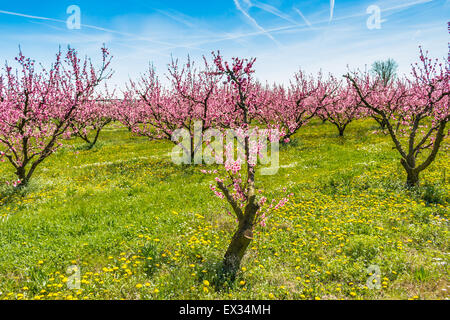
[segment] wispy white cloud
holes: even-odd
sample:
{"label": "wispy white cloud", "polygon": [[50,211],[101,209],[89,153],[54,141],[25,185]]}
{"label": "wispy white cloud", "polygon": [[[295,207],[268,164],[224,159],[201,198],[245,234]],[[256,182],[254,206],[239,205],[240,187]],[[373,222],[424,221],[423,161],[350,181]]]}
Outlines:
{"label": "wispy white cloud", "polygon": [[[215,36],[207,37],[203,40],[196,41],[180,45],[168,46],[162,50],[167,51],[178,48],[188,48],[190,47],[201,48],[206,45],[211,44],[229,41],[240,41],[244,39],[264,35],[269,35],[278,34],[288,33],[305,32],[312,29],[316,31],[320,31],[327,32],[328,28],[326,25],[329,23],[329,19],[323,19],[312,22],[303,15],[299,9],[295,8],[294,9],[304,20],[306,24],[296,23],[291,23],[287,26],[283,26],[270,28],[265,28],[259,27],[257,31],[245,33],[241,32],[230,32],[219,35],[215,34]],[[410,7],[430,2],[433,0],[419,0],[404,3],[382,9],[382,12],[399,11],[405,10]],[[368,16],[367,15],[364,10],[357,13],[338,17],[333,17],[333,21],[337,22],[341,22],[355,18]],[[240,0],[234,0],[238,9],[247,10],[255,5],[254,1],[244,0],[242,4],[238,2]],[[339,32],[335,25],[333,28],[333,32]],[[278,9],[272,7],[271,11],[278,11]],[[266,9],[269,7],[260,6]],[[241,6],[245,5],[245,9]],[[314,24],[317,27],[313,27]]]}
{"label": "wispy white cloud", "polygon": [[[325,25],[330,20],[323,20],[325,19],[314,21],[312,22],[303,15],[298,8],[293,8],[298,14],[304,18],[305,24],[301,24],[291,25],[265,29],[266,32],[270,32],[271,34],[276,33],[288,32],[297,30],[303,31],[305,26],[321,25]],[[380,12],[387,12],[401,10],[405,10],[413,6],[428,3],[434,0],[419,0],[403,3],[398,5],[387,7],[382,7]],[[366,11],[360,11],[360,12],[348,15],[337,17],[333,16],[333,21],[341,22],[347,20],[353,19],[359,17],[363,17],[367,16]],[[261,35],[261,32],[254,32],[250,33],[241,33],[235,37],[250,37],[254,36]]]}

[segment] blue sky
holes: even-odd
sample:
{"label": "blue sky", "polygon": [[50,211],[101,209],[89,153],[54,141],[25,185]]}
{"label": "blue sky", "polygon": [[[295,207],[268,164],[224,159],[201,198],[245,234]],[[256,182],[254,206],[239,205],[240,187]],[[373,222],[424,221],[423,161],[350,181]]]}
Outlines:
{"label": "blue sky", "polygon": [[[344,74],[348,64],[352,68],[363,68],[376,60],[394,58],[400,64],[400,72],[407,73],[412,62],[416,61],[419,44],[429,50],[434,57],[447,58],[449,38],[447,23],[450,19],[450,0],[396,0],[382,1],[324,0],[314,1],[292,0],[230,0],[164,1],[160,0],[94,1],[10,1],[0,0],[0,61],[12,61],[20,45],[25,55],[48,64],[60,46],[71,44],[83,54],[98,56],[100,46],[105,43],[114,56],[113,66],[115,73],[112,82],[120,85],[130,77],[135,78],[152,62],[160,73],[164,73],[172,55],[183,60],[189,54],[196,60],[214,50],[219,50],[226,56],[257,57],[257,76],[261,81],[286,82],[300,67],[310,72],[322,71]],[[67,29],[67,8],[71,5],[78,5],[81,11],[81,29]],[[367,21],[371,15],[365,12],[371,4],[381,9],[381,24],[379,29],[368,29]]]}

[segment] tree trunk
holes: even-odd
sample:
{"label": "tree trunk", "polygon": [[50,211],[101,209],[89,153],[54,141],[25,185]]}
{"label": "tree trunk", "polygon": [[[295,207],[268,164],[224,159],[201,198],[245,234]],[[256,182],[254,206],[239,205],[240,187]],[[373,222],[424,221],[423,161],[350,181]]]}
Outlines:
{"label": "tree trunk", "polygon": [[93,146],[96,144],[100,134],[102,128],[99,128],[99,130],[98,128],[94,139],[92,143],[92,147]]}
{"label": "tree trunk", "polygon": [[190,163],[191,165],[195,164],[195,147],[194,138],[195,137],[191,136],[190,141]]}
{"label": "tree trunk", "polygon": [[223,263],[224,273],[234,278],[240,268],[241,262],[250,243],[251,243],[253,236],[253,226],[244,223],[239,225],[238,229],[234,235],[224,257]]}
{"label": "tree trunk", "polygon": [[94,138],[95,139],[91,141],[87,138],[86,140],[88,143],[89,144],[88,149],[90,150],[94,147],[98,140],[100,133],[102,129],[103,128],[100,128],[96,130],[96,134]]}
{"label": "tree trunk", "polygon": [[407,172],[407,183],[406,183],[408,187],[415,187],[419,186],[419,173],[415,170],[409,170],[411,171]]}
{"label": "tree trunk", "polygon": [[387,127],[387,123],[385,119],[381,119],[376,116],[372,116],[372,117],[379,125],[381,130],[384,131],[385,131],[386,127]]}
{"label": "tree trunk", "polygon": [[[281,141],[282,146],[283,145],[287,145],[291,142],[291,138],[293,134],[287,134],[286,137],[285,135]],[[285,141],[288,140],[288,142]]]}
{"label": "tree trunk", "polygon": [[412,160],[412,163],[408,164],[406,160],[402,159],[401,163],[405,170],[407,174],[407,178],[406,185],[409,189],[411,187],[415,187],[419,186],[419,172],[415,166],[415,161],[410,159],[410,163]]}
{"label": "tree trunk", "polygon": [[27,176],[26,171],[24,167],[21,167],[17,168],[16,174],[18,178],[19,181],[20,179],[20,183],[16,186],[19,188],[21,188],[27,186],[29,178],[28,180]]}
{"label": "tree trunk", "polygon": [[240,268],[241,262],[249,245],[253,239],[253,230],[256,213],[259,209],[259,205],[256,203],[255,196],[251,196],[249,202],[245,209],[245,213],[242,218],[229,246],[225,254],[223,262],[223,269],[225,274],[233,280]]}

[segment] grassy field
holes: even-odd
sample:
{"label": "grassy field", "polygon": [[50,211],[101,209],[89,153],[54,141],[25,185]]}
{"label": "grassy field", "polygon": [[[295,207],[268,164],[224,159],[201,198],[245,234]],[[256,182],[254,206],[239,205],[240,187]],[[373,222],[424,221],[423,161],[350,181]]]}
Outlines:
{"label": "grassy field", "polygon": [[[447,139],[433,165],[421,175],[422,185],[417,191],[404,189],[405,175],[388,136],[373,134],[375,123],[367,120],[351,123],[344,138],[339,138],[333,125],[314,122],[301,130],[290,145],[281,147],[279,174],[257,178],[269,197],[281,197],[283,187],[296,195],[286,206],[271,215],[266,228],[259,228],[235,283],[220,283],[215,275],[235,226],[234,219],[226,214],[222,203],[208,190],[213,178],[199,172],[203,167],[179,167],[172,164],[169,154],[173,146],[167,142],[150,142],[114,124],[103,131],[98,146],[87,151],[81,140],[71,140],[39,167],[29,187],[19,193],[4,185],[0,187],[0,299],[441,299],[450,298],[449,258],[449,215],[450,189],[445,168],[450,168],[449,144]],[[72,279],[66,268],[73,265],[80,267],[81,289],[69,289],[66,282]],[[371,288],[371,279],[378,279],[367,270],[370,265],[379,266],[381,289]],[[13,180],[12,171],[8,164],[0,162],[0,181]]]}

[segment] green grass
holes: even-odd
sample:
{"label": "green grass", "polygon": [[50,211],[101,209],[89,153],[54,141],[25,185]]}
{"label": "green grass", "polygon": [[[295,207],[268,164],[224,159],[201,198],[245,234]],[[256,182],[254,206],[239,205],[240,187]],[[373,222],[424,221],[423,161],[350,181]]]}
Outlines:
{"label": "green grass", "polygon": [[[0,186],[0,299],[329,299],[450,299],[448,215],[449,194],[448,171],[450,160],[447,140],[433,165],[421,175],[422,187],[412,190],[404,189],[405,176],[388,136],[371,133],[376,129],[372,121],[359,121],[350,125],[344,138],[339,138],[334,126],[316,121],[299,131],[291,145],[283,146],[280,155],[280,170],[276,176],[257,177],[269,199],[282,197],[284,187],[295,195],[285,207],[271,214],[266,228],[258,228],[253,242],[243,262],[243,268],[234,283],[222,283],[217,280],[217,271],[235,226],[234,219],[226,214],[224,206],[208,189],[214,178],[199,172],[205,167],[180,167],[172,164],[169,154],[173,146],[168,142],[151,142],[113,124],[101,134],[99,145],[88,151],[80,140],[72,140],[40,166],[28,187],[18,192],[6,186]],[[82,279],[81,290],[69,289],[66,283],[70,275],[65,272],[70,265],[79,265]],[[366,268],[376,264],[380,269],[381,290],[367,288],[370,276]],[[8,164],[0,162],[0,181],[12,180],[14,176]]]}

